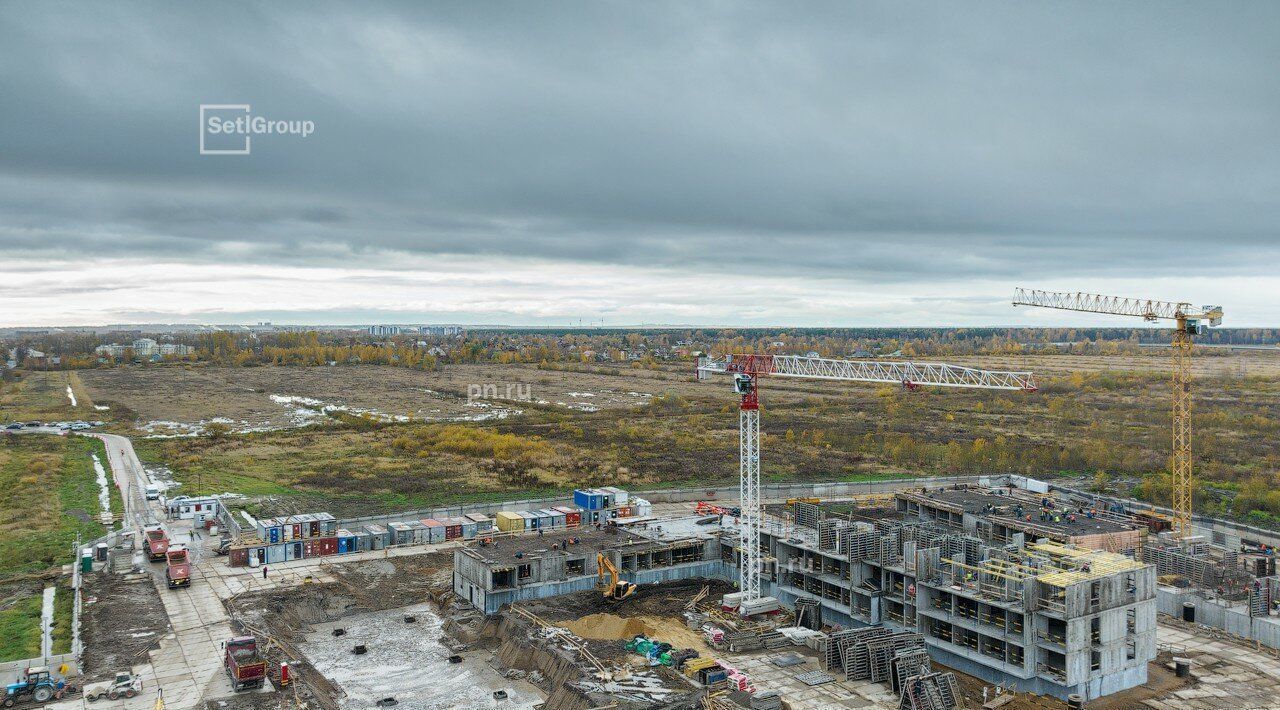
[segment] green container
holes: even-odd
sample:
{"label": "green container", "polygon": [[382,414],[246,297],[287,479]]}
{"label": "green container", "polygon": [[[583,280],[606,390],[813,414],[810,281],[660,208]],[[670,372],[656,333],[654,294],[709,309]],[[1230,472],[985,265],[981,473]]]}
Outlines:
{"label": "green container", "polygon": [[83,551],[81,559],[81,571],[87,573],[92,572],[93,556],[91,551]]}

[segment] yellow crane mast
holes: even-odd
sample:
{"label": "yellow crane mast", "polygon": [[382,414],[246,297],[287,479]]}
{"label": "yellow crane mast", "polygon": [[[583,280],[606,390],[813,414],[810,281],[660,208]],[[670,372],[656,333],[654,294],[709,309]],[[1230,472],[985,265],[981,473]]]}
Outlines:
{"label": "yellow crane mast", "polygon": [[1018,288],[1015,293],[1013,304],[1084,312],[1136,316],[1152,322],[1163,319],[1175,321],[1175,328],[1172,335],[1172,387],[1173,391],[1171,472],[1172,476],[1172,508],[1174,512],[1174,529],[1179,536],[1188,536],[1191,530],[1193,481],[1192,436],[1191,353],[1194,335],[1204,334],[1206,327],[1221,325],[1224,310],[1219,306],[1204,306],[1195,310],[1190,303],[1116,297],[1084,293],[1057,292]]}

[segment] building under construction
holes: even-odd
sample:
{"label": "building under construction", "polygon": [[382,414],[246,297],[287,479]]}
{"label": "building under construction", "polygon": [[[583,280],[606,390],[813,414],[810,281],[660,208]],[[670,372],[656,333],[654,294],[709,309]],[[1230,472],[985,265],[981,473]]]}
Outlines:
{"label": "building under construction", "polygon": [[1104,511],[1057,508],[1052,500],[1025,491],[1006,489],[905,490],[877,508],[805,503],[772,507],[762,530],[768,592],[787,605],[806,609],[812,625],[852,627],[875,625],[921,633],[929,653],[940,662],[991,682],[1064,698],[1075,693],[1090,699],[1146,683],[1148,662],[1156,656],[1156,576],[1154,567],[1130,557],[1143,539],[1141,527]]}
{"label": "building under construction", "polygon": [[[1120,515],[1081,507],[1067,510],[1041,494],[1013,488],[952,488],[902,491],[873,502],[768,505],[761,533],[762,590],[798,612],[798,624],[827,631],[873,627],[922,639],[925,648],[938,662],[1006,687],[1063,697],[1076,693],[1090,699],[1144,684],[1148,664],[1156,655],[1156,572],[1137,555],[1145,534],[1140,526]],[[543,536],[512,536],[474,544],[455,553],[454,591],[490,615],[511,602],[551,597],[596,587],[600,571],[597,554],[606,556],[628,581],[640,585],[694,576],[738,581],[736,520],[691,516],[686,519],[651,522],[630,531],[619,526],[565,531]],[[842,638],[832,634],[828,652],[834,665],[893,660],[890,655],[831,652]],[[874,669],[842,668],[848,677],[891,677]]]}

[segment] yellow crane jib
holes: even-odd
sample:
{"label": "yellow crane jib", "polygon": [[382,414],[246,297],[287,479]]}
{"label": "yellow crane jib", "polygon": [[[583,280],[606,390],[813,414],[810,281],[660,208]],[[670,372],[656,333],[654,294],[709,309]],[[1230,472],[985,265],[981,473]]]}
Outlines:
{"label": "yellow crane jib", "polygon": [[1034,289],[1016,288],[1013,305],[1025,305],[1064,310],[1142,317],[1145,321],[1172,320],[1176,323],[1172,335],[1172,388],[1173,392],[1171,469],[1173,488],[1174,531],[1181,537],[1191,534],[1193,482],[1192,436],[1191,353],[1194,336],[1204,334],[1207,328],[1222,324],[1223,312],[1222,306],[1203,306],[1197,309],[1188,302],[1178,302],[1108,296],[1079,292],[1057,292]]}

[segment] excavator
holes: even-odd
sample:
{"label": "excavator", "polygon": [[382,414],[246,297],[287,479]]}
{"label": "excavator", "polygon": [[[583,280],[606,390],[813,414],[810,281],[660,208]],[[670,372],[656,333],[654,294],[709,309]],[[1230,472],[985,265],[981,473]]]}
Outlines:
{"label": "excavator", "polygon": [[[620,579],[620,572],[607,555],[597,552],[598,576],[604,599],[613,602],[620,602],[635,593],[637,587],[633,583]],[[609,578],[606,583],[606,574]]]}

